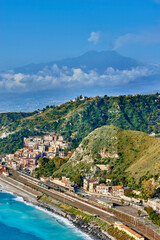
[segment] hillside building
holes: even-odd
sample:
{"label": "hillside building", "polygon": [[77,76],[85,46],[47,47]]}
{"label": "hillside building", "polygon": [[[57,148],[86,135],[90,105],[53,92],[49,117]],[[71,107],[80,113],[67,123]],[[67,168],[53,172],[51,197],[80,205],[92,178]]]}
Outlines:
{"label": "hillside building", "polygon": [[51,176],[50,178],[50,182],[51,182],[58,185],[68,188],[71,190],[74,190],[74,186],[73,188],[74,182],[72,182],[71,183],[70,178],[68,178],[64,176],[63,176],[61,180],[58,178],[54,178],[54,180]]}
{"label": "hillside building", "polygon": [[106,194],[111,193],[112,187],[110,186],[106,186],[106,185],[102,183],[102,184],[96,186],[95,191],[97,194]]}
{"label": "hillside building", "polygon": [[84,178],[83,183],[83,189],[92,193],[96,191],[95,190],[96,187],[99,183],[100,182],[96,179],[91,179],[93,180]]}

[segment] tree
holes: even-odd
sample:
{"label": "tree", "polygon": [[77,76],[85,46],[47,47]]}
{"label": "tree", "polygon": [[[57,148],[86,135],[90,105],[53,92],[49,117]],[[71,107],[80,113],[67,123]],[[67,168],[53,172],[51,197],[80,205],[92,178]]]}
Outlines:
{"label": "tree", "polygon": [[121,203],[123,206],[124,202],[124,199],[121,199]]}
{"label": "tree", "polygon": [[142,183],[142,184],[144,195],[144,197],[148,198],[152,198],[154,196],[155,190],[155,186],[156,185],[152,184],[152,180],[150,179],[146,181],[145,179]]}
{"label": "tree", "polygon": [[143,204],[143,200],[140,200],[140,204],[142,205]]}
{"label": "tree", "polygon": [[140,218],[141,212],[141,210],[138,210],[137,213]]}
{"label": "tree", "polygon": [[80,173],[77,173],[74,178],[75,185],[76,183],[78,187],[79,185],[79,187],[83,185],[83,181],[82,177]]}

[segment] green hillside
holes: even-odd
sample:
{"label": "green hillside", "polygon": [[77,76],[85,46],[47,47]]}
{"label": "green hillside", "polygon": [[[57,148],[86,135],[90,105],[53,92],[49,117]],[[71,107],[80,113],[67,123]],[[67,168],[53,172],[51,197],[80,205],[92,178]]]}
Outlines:
{"label": "green hillside", "polygon": [[[59,176],[66,175],[70,177],[74,177],[79,172],[82,176],[95,177],[99,176],[103,181],[107,178],[111,178],[114,184],[126,183],[134,184],[134,180],[138,180],[142,176],[151,174],[155,175],[160,173],[160,138],[152,137],[145,133],[136,131],[131,131],[125,130],[112,126],[105,126],[96,129],[92,132],[86,137],[75,151],[67,163],[62,166],[58,171],[54,173],[54,176]],[[106,170],[100,170],[101,166],[105,164]]]}
{"label": "green hillside", "polygon": [[0,133],[6,131],[4,130],[8,130],[8,128],[16,129],[16,128],[18,125],[20,121],[20,120],[35,114],[35,112],[30,113],[20,112],[19,113],[15,112],[11,112],[7,113],[0,113]]}
{"label": "green hillside", "polygon": [[43,133],[38,131],[25,129],[21,129],[20,131],[16,132],[15,133],[10,135],[6,138],[4,139],[0,139],[0,154],[5,153],[15,153],[16,150],[24,147],[23,143],[23,139],[24,137],[35,136],[42,136],[43,134]]}
{"label": "green hillside", "polygon": [[[4,120],[0,123],[1,133],[5,131],[14,132],[20,132],[24,129],[46,132],[54,132],[64,136],[64,138],[73,143],[73,148],[77,147],[84,137],[85,137],[96,128],[106,125],[112,125],[128,130],[133,130],[142,131],[148,133],[154,132],[156,133],[160,133],[160,94],[155,94],[153,95],[143,95],[111,97],[106,96],[102,97],[87,98],[83,99],[77,97],[76,101],[71,101],[59,106],[51,106],[35,112],[24,115],[21,113],[7,113],[3,115]],[[3,152],[3,148],[1,148],[0,153]],[[8,151],[10,151],[10,147],[8,147]]]}

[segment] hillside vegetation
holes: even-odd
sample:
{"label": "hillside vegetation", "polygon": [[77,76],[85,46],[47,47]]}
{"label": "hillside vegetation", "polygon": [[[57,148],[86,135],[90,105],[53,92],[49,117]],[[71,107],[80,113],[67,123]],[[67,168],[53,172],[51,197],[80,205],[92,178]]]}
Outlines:
{"label": "hillside vegetation", "polygon": [[35,114],[35,112],[30,113],[20,112],[21,113],[14,112],[11,112],[7,113],[0,113],[0,132],[4,132],[6,129],[7,131],[9,127],[10,129],[12,125],[12,129],[15,129],[18,125],[20,120],[27,117]]}
{"label": "hillside vegetation", "polygon": [[[117,127],[111,126],[102,126],[104,127],[98,128],[85,137],[79,146],[75,151],[67,163],[64,164],[59,170],[54,173],[54,176],[59,176],[66,175],[70,177],[74,177],[77,173],[81,174],[82,176],[95,177],[99,176],[103,182],[107,178],[111,178],[114,184],[127,183],[131,185],[141,177],[153,174],[154,175],[160,173],[160,138],[152,137],[145,133],[136,131],[124,130]],[[107,168],[103,170],[99,170],[103,164]]]}
{"label": "hillside vegetation", "polygon": [[[3,114],[3,121],[0,122],[1,132],[6,131],[12,132],[16,131],[15,135],[24,129],[33,130],[41,132],[54,132],[59,135],[63,135],[65,139],[73,143],[73,148],[78,146],[84,137],[85,137],[96,128],[106,125],[112,125],[128,130],[133,130],[142,131],[148,133],[154,132],[156,133],[160,133],[160,94],[155,94],[153,95],[145,95],[110,97],[106,96],[102,97],[87,98],[83,99],[81,97],[76,99],[76,101],[71,101],[59,106],[48,106],[45,108],[32,113],[9,113]],[[0,153],[3,152],[3,148],[1,148]],[[8,144],[8,152],[10,148]]]}
{"label": "hillside vegetation", "polygon": [[43,134],[43,133],[38,131],[25,129],[23,129],[19,131],[14,133],[14,134],[9,135],[8,137],[4,139],[0,139],[0,154],[3,153],[9,153],[7,154],[11,153],[11,154],[15,152],[18,149],[20,149],[24,147],[23,143],[23,139],[24,137],[35,136],[39,135],[42,136]]}

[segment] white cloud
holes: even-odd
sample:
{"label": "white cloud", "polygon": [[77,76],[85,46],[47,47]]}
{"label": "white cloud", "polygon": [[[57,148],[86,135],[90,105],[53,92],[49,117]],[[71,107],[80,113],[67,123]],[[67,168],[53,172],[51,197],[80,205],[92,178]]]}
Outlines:
{"label": "white cloud", "polygon": [[89,39],[88,37],[88,42],[93,42],[95,45],[99,42],[100,38],[100,33],[98,32],[91,32]]}
{"label": "white cloud", "polygon": [[112,68],[108,68],[105,72],[105,78],[109,80],[110,82],[111,83],[116,85],[128,83],[133,81],[139,78],[144,77],[150,76],[155,73],[154,72],[153,70],[149,69],[146,67],[135,67],[137,68],[133,68],[130,70],[116,70]]}
{"label": "white cloud", "polygon": [[25,84],[21,82],[21,79],[22,81],[25,76],[21,73],[17,73],[19,74],[15,74],[14,77],[16,84],[21,86],[25,86]]}
{"label": "white cloud", "polygon": [[46,67],[44,68],[36,74],[26,74],[10,72],[2,73],[0,75],[0,91],[25,92],[42,90],[53,89],[58,89],[71,88],[75,89],[81,87],[86,87],[101,86],[108,87],[120,86],[124,84],[127,84],[143,77],[147,77],[152,76],[156,74],[160,74],[159,66],[147,67],[137,67],[130,70],[120,70],[112,68],[107,68],[103,74],[100,74],[94,70],[86,72],[80,68],[75,68],[69,69],[71,68],[65,67],[60,68],[56,65],[54,65],[50,68]]}
{"label": "white cloud", "polygon": [[1,81],[0,84],[2,86],[6,86],[4,87],[8,89],[17,88],[15,87],[20,86],[25,87],[25,83],[23,82],[28,75],[25,75],[21,73],[16,74],[12,71],[7,72],[9,73],[2,73],[0,76]]}
{"label": "white cloud", "polygon": [[134,43],[146,44],[146,45],[154,43],[154,44],[159,43],[160,43],[160,33],[156,33],[147,32],[138,34],[129,33],[125,34],[121,36],[120,36],[115,40],[113,50],[116,50],[127,45],[136,44]]}

